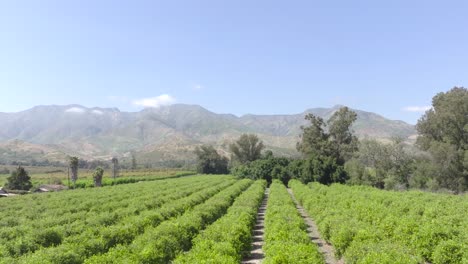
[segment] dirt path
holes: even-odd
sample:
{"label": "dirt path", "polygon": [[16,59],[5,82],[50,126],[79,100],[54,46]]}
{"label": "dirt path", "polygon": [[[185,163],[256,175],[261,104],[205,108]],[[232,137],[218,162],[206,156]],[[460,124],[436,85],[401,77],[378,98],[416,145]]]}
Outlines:
{"label": "dirt path", "polygon": [[304,208],[299,204],[290,188],[287,188],[288,191],[296,205],[297,209],[304,220],[308,227],[307,230],[308,234],[314,244],[315,243],[318,247],[320,252],[324,257],[325,263],[330,264],[344,264],[344,259],[337,260],[334,255],[334,251],[333,247],[324,240],[321,237],[316,224],[308,215]]}
{"label": "dirt path", "polygon": [[253,232],[253,237],[252,248],[248,256],[244,258],[241,263],[246,264],[255,264],[262,263],[264,257],[264,253],[262,249],[264,242],[264,223],[265,215],[267,204],[269,193],[269,188],[266,188],[264,198],[261,205],[258,210],[256,223]]}

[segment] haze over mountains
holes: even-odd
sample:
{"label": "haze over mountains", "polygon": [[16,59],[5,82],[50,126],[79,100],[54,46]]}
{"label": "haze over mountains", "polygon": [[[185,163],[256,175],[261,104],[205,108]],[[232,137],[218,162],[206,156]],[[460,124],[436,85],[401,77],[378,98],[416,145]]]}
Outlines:
{"label": "haze over mountains", "polygon": [[[226,151],[229,144],[243,133],[256,133],[264,141],[268,148],[280,155],[296,156],[295,145],[299,138],[301,125],[308,125],[304,117],[307,112],[323,117],[326,121],[340,106],[308,109],[302,113],[290,115],[246,115],[239,117],[229,114],[217,114],[197,105],[176,104],[157,108],[148,108],[138,112],[122,112],[115,108],[88,108],[78,105],[54,106],[37,106],[25,111],[14,113],[0,113],[0,161],[7,162],[32,159],[41,160],[47,159],[63,161],[66,155],[76,155],[85,159],[108,159],[112,156],[129,157],[131,152],[135,153],[140,162],[148,163],[169,160],[185,160],[194,158],[193,150],[196,146],[204,143],[215,144],[219,150]],[[416,134],[415,127],[402,121],[389,120],[377,114],[354,109],[358,115],[358,119],[353,127],[359,138],[367,137],[386,140],[396,137],[410,138]]]}

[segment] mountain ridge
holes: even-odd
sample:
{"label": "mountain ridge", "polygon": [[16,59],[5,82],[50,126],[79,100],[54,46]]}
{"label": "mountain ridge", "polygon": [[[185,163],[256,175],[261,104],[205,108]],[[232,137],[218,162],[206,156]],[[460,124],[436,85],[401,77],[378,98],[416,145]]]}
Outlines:
{"label": "mountain ridge", "polygon": [[[268,148],[280,155],[296,155],[295,146],[300,134],[300,127],[308,124],[304,118],[305,114],[312,113],[327,120],[341,105],[330,108],[310,108],[298,114],[285,114],[263,115],[248,114],[240,116],[229,114],[218,114],[198,105],[178,104],[156,108],[146,108],[137,112],[125,112],[115,108],[87,107],[77,104],[68,105],[40,105],[23,111],[12,113],[0,113],[0,123],[2,127],[0,134],[0,159],[11,161],[14,157],[4,153],[16,153],[22,149],[12,150],[15,146],[7,143],[13,140],[20,140],[32,145],[26,149],[37,149],[40,145],[47,146],[47,151],[52,152],[51,148],[68,155],[76,155],[88,159],[106,159],[112,156],[126,157],[135,152],[149,163],[157,161],[194,159],[193,149],[200,144],[214,144],[221,150],[227,150],[228,145],[243,133],[256,133],[264,141]],[[359,116],[353,128],[359,138],[368,137],[386,141],[396,136],[408,139],[416,134],[415,127],[400,120],[390,120],[376,113],[353,109]],[[29,156],[24,152],[24,157]],[[8,144],[9,149],[5,149]]]}

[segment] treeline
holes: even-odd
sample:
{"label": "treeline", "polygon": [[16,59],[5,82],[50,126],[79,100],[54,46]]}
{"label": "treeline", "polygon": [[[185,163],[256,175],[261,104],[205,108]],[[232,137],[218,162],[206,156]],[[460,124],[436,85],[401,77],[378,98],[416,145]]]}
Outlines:
{"label": "treeline", "polygon": [[302,128],[300,140],[297,144],[297,149],[303,158],[295,159],[274,156],[271,151],[263,151],[265,147],[256,135],[244,134],[234,143],[230,145],[231,156],[229,160],[225,155],[221,155],[211,146],[203,146],[196,149],[198,160],[198,171],[205,173],[231,173],[240,177],[269,180],[278,179],[286,183],[293,178],[298,179],[304,183],[317,182],[324,184],[343,183],[354,185],[367,185],[382,189],[395,189],[400,190],[414,188],[432,190],[446,190],[457,193],[468,191],[468,89],[456,87],[447,92],[437,94],[433,99],[432,108],[425,113],[417,123],[418,138],[414,146],[399,138],[395,138],[389,144],[370,139],[358,140],[351,128],[358,115],[346,107],[339,109],[327,121],[310,113],[305,117],[310,123]]}

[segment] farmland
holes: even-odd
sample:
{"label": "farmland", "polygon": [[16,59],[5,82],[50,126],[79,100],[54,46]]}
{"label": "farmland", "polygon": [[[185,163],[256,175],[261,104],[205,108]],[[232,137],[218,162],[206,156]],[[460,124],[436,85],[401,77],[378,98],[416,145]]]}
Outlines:
{"label": "farmland", "polygon": [[[173,178],[192,174],[196,174],[191,171],[168,169],[140,169],[136,170],[121,170],[117,179],[112,179],[110,170],[106,170],[104,174],[102,183],[105,187],[107,185],[128,183],[169,178]],[[69,185],[68,178],[67,168],[53,167],[48,167],[26,166],[25,168],[29,173],[33,185],[38,186],[42,184],[58,184]],[[82,188],[93,187],[94,184],[92,176],[93,170],[81,169],[79,171],[79,178],[76,183],[76,188]],[[7,177],[11,174],[0,174],[0,186],[3,186],[6,182]],[[1,168],[8,169],[11,171],[15,170],[16,166],[4,166]]]}
{"label": "farmland", "polygon": [[[253,240],[253,232],[261,202],[266,197],[266,208],[264,224],[262,231],[262,255],[259,260],[265,263],[326,263],[317,244],[313,242],[307,226],[296,208],[294,197],[316,223],[322,237],[334,249],[335,257],[347,263],[466,263],[468,239],[468,201],[466,196],[426,193],[417,191],[403,192],[384,191],[362,186],[350,186],[335,184],[327,186],[316,183],[305,185],[296,180],[290,180],[288,189],[282,182],[275,180],[267,187],[267,181],[260,180],[241,179],[226,175],[197,175],[98,188],[86,188],[53,193],[33,194],[2,199],[0,203],[2,210],[2,220],[0,224],[0,263],[226,263],[241,263],[249,254]],[[264,196],[266,188],[269,196]]]}
{"label": "farmland", "polygon": [[418,191],[402,192],[383,191],[368,187],[360,186],[347,186],[335,184],[329,187],[315,183],[306,186],[294,179],[289,184],[300,202],[315,220],[324,239],[334,246],[336,255],[345,259],[347,263],[422,263],[426,262],[435,263],[468,263],[468,197],[428,193]]}

